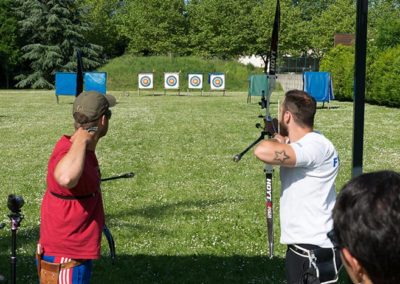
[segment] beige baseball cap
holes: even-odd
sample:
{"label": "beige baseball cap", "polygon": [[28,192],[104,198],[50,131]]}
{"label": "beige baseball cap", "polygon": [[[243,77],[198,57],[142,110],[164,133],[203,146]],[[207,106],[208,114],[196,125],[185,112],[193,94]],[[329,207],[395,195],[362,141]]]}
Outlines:
{"label": "beige baseball cap", "polygon": [[96,91],[90,91],[86,92],[82,92],[75,100],[73,104],[73,113],[74,119],[76,114],[81,114],[85,115],[88,119],[85,123],[94,121],[101,117],[108,109],[108,108],[112,107],[116,105],[116,100],[114,96],[110,95],[104,95]]}

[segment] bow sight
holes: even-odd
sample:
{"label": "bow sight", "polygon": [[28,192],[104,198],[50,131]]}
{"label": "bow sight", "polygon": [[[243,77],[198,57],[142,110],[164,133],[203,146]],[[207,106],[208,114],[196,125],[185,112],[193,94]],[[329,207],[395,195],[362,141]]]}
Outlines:
{"label": "bow sight", "polygon": [[238,163],[244,155],[253,147],[259,142],[266,137],[264,136],[271,137],[278,132],[278,123],[277,119],[270,116],[269,107],[270,103],[269,100],[271,95],[275,80],[275,76],[270,76],[266,75],[268,78],[271,87],[268,96],[265,96],[265,92],[264,89],[261,93],[261,100],[259,104],[262,110],[265,109],[267,114],[263,115],[259,115],[258,117],[263,119],[263,125],[260,123],[256,123],[256,128],[262,129],[259,137],[244,150],[240,153],[234,156],[233,160]]}

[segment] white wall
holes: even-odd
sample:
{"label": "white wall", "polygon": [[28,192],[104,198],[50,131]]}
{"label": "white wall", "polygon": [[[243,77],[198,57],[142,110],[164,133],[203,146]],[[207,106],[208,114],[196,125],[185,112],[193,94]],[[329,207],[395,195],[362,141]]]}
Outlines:
{"label": "white wall", "polygon": [[249,56],[244,56],[240,57],[238,61],[241,63],[246,65],[250,63],[254,66],[259,68],[263,68],[264,66],[264,62],[261,57],[253,55]]}
{"label": "white wall", "polygon": [[289,90],[296,89],[302,90],[303,88],[302,74],[297,74],[291,73],[293,74],[287,73],[289,74],[277,74],[277,80],[281,85],[283,89],[285,92]]}

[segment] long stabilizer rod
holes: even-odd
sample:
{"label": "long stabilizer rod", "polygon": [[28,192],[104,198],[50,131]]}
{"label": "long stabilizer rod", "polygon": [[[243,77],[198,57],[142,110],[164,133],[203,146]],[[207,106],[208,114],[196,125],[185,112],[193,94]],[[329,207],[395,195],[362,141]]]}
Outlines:
{"label": "long stabilizer rod", "polygon": [[105,181],[113,180],[118,179],[126,178],[130,178],[134,177],[135,174],[132,172],[130,172],[128,173],[116,176],[114,176],[106,178],[101,179],[102,182]]}

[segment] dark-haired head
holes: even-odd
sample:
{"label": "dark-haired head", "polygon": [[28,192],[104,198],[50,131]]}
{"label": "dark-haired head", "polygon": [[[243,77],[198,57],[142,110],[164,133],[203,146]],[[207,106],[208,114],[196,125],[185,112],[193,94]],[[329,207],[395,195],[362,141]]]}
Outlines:
{"label": "dark-haired head", "polygon": [[299,90],[290,90],[285,94],[285,98],[282,107],[283,107],[282,112],[288,111],[292,114],[295,121],[299,126],[313,128],[314,124],[314,119],[316,111],[316,102],[314,98],[307,93],[303,91]]}
{"label": "dark-haired head", "polygon": [[[400,174],[392,171],[380,171],[361,175],[353,179],[345,185],[339,194],[336,203],[333,213],[334,227],[334,232],[338,247],[342,249],[342,255],[345,260],[344,250],[346,250],[346,255],[351,255],[367,273],[370,280],[375,284],[391,284],[400,283]],[[347,266],[346,269],[351,274]]]}

